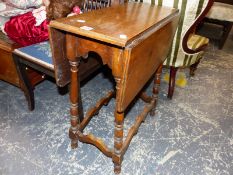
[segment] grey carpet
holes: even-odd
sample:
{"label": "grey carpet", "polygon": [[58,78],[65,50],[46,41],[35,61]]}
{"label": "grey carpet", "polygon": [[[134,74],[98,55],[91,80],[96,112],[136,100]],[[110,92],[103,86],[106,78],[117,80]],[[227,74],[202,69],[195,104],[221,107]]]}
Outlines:
{"label": "grey carpet", "polygon": [[[156,113],[154,117],[148,116],[133,139],[124,157],[121,175],[142,175],[169,174],[173,175],[192,174],[229,175],[233,174],[233,68],[233,53],[228,51],[218,51],[214,46],[210,46],[206,55],[200,64],[195,77],[189,78],[187,69],[181,70],[186,73],[188,81],[187,87],[182,88],[176,87],[173,100],[166,99],[167,84],[162,80]],[[35,94],[36,107],[33,112],[28,111],[24,95],[19,89],[4,82],[0,81],[0,175],[108,175],[113,174],[113,162],[93,146],[80,143],[77,149],[71,150],[68,136],[69,120],[69,98],[67,94],[59,96],[55,83],[46,80],[35,88]],[[86,133],[90,132],[99,137],[103,138],[104,142],[113,145],[113,112],[115,101],[111,100],[109,104],[100,111],[99,116],[95,117],[85,131]],[[103,96],[113,85],[100,73],[82,87],[82,94],[84,110],[93,105],[96,98]],[[125,119],[125,134],[144,104],[139,99],[130,110]],[[146,91],[151,91],[150,86]],[[165,68],[162,72],[168,72]]]}

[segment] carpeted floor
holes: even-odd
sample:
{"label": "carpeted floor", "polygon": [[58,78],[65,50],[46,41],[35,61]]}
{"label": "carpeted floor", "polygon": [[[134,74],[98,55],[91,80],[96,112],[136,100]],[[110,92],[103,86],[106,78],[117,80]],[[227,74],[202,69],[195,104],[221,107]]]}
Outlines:
{"label": "carpeted floor", "polygon": [[[122,165],[122,175],[145,175],[166,174],[177,175],[185,174],[233,175],[233,169],[233,52],[232,48],[233,42],[233,35],[230,35],[226,48],[220,51],[210,44],[208,52],[200,64],[195,77],[189,78],[186,69],[181,71],[186,72],[187,84],[184,88],[177,87],[172,101],[166,98],[167,88],[166,82],[162,82],[156,114],[154,117],[148,116],[145,122],[141,126],[137,134],[133,139],[124,157]],[[46,80],[35,88],[36,109],[32,112],[28,111],[24,95],[19,89],[4,82],[0,81],[0,175],[109,175],[113,174],[113,162],[93,146],[80,143],[78,149],[71,150],[68,136],[69,120],[69,99],[67,94],[59,96],[55,83]],[[100,137],[108,144],[113,145],[113,119],[114,99],[100,111],[99,116],[93,119],[85,132],[91,132]],[[94,104],[94,99],[103,95],[113,86],[101,73],[93,79],[85,84],[82,88],[82,97],[85,110]],[[125,133],[130,126],[142,108],[143,104],[139,99],[125,118]],[[164,68],[163,75],[167,72]]]}

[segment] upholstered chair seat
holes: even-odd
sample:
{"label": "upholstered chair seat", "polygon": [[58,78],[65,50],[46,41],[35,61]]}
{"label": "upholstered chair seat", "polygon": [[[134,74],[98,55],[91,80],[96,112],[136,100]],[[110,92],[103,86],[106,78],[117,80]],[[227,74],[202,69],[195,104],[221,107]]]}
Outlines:
{"label": "upholstered chair seat", "polygon": [[[186,53],[181,47],[178,52],[176,61],[173,63],[168,63],[169,59],[167,59],[164,63],[165,65],[169,64],[168,65],[172,64],[172,66],[177,67],[184,67],[189,66],[196,63],[202,57],[204,53],[203,51],[199,52],[197,53],[199,54],[192,54]],[[195,51],[196,50],[202,47],[207,45],[209,43],[209,39],[205,37],[199,35],[193,34],[191,34],[187,42],[187,44],[188,48]],[[189,54],[189,57],[186,55]],[[190,58],[191,56],[191,60]],[[170,61],[172,61],[171,59]]]}

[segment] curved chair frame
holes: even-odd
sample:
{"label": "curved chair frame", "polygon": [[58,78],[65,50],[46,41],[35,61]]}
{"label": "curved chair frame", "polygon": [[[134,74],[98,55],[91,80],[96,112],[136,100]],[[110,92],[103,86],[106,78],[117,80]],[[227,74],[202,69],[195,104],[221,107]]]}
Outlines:
{"label": "curved chair frame", "polygon": [[213,0],[209,0],[209,1],[206,7],[200,15],[199,15],[191,26],[186,32],[183,38],[182,43],[183,50],[189,54],[194,54],[199,52],[205,49],[207,45],[203,45],[203,46],[195,50],[193,50],[187,47],[189,46],[187,45],[190,34],[195,33],[195,31],[198,26],[203,20],[209,11],[214,2]]}

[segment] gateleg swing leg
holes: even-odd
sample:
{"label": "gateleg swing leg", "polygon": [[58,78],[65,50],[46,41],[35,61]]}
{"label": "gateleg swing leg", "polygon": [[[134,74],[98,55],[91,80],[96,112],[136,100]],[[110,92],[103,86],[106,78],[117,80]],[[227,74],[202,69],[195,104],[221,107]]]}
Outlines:
{"label": "gateleg swing leg", "polygon": [[153,82],[152,97],[151,103],[154,103],[154,105],[151,111],[150,110],[150,115],[153,116],[155,115],[155,110],[158,98],[159,89],[160,85],[161,78],[162,68],[162,63],[158,68],[155,73]]}

